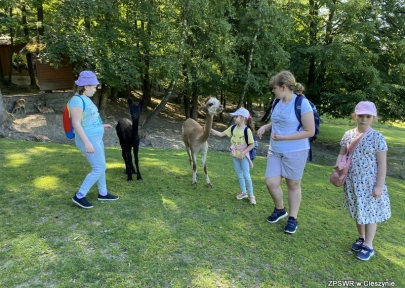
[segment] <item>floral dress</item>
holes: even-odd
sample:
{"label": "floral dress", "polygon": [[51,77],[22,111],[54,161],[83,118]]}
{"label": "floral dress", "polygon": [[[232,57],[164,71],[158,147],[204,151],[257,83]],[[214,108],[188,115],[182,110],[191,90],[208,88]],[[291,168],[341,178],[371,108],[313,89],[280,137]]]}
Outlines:
{"label": "floral dress", "polygon": [[[370,132],[366,134],[352,154],[351,163],[344,187],[344,208],[349,211],[351,217],[355,219],[358,224],[368,224],[382,222],[390,218],[391,216],[390,202],[386,182],[384,184],[381,197],[375,199],[372,195],[372,191],[377,181],[377,154],[375,153],[388,150],[385,138],[382,134],[372,129]],[[346,146],[352,142],[359,134],[355,128],[346,132],[340,142],[340,146]]]}

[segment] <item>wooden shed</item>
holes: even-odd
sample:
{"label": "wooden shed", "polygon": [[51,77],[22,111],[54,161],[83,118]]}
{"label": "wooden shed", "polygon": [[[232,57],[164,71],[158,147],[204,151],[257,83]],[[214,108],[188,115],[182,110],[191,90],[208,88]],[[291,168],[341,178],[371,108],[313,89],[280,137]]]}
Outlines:
{"label": "wooden shed", "polygon": [[20,53],[23,54],[33,53],[33,60],[35,63],[36,73],[37,71],[38,84],[41,90],[46,91],[55,90],[59,90],[72,89],[74,81],[73,65],[69,63],[68,59],[61,56],[62,60],[62,65],[57,68],[52,66],[51,63],[46,63],[42,61],[37,57],[38,53],[44,49],[46,45],[40,42],[38,38],[34,37],[26,46],[21,49]]}
{"label": "wooden shed", "polygon": [[[12,48],[11,45],[11,41],[9,36],[1,35],[0,36],[0,54],[2,66],[1,68],[3,72],[3,75],[9,75],[10,67],[10,54],[13,53],[19,53],[19,52],[22,48],[26,46],[26,43],[20,44],[14,44]],[[18,74],[22,71],[16,71],[12,68],[12,76],[15,75],[20,75]]]}

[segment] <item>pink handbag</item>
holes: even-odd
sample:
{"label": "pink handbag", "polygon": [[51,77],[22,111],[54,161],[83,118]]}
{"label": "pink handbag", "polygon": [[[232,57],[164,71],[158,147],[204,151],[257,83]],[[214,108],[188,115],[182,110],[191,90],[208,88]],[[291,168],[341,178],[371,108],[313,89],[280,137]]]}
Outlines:
{"label": "pink handbag", "polygon": [[338,165],[335,169],[331,174],[330,177],[330,181],[334,186],[339,187],[343,185],[345,183],[348,172],[350,167],[351,161],[351,155],[354,150],[355,150],[362,139],[364,135],[366,135],[370,130],[371,132],[371,128],[368,129],[368,130],[361,134],[348,145],[346,153],[342,156],[341,160]]}

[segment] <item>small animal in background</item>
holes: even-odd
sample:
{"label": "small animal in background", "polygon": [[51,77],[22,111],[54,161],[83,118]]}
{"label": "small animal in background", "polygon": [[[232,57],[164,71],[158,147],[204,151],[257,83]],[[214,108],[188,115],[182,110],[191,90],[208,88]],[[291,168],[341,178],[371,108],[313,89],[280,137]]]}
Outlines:
{"label": "small animal in background", "polygon": [[19,99],[15,101],[13,108],[11,113],[17,112],[16,113],[20,111],[22,115],[23,109],[24,110],[24,114],[26,114],[25,105],[26,101],[23,99]]}
{"label": "small animal in background", "polygon": [[35,106],[40,113],[44,114],[51,113],[55,113],[54,109],[52,107],[44,106],[39,106],[39,105],[34,103]]}
{"label": "small animal in background", "polygon": [[[142,111],[144,101],[143,99],[138,103],[133,103],[132,98],[127,98],[130,113],[132,121],[126,118],[120,119],[116,127],[117,136],[118,136],[120,144],[122,151],[122,156],[124,160],[126,168],[127,181],[133,181],[132,174],[137,174],[137,180],[142,180],[141,174],[139,170],[139,163],[138,156],[140,140],[140,137],[138,129],[140,116]],[[134,157],[136,169],[136,171],[132,163],[132,157],[131,150],[133,148]]]}

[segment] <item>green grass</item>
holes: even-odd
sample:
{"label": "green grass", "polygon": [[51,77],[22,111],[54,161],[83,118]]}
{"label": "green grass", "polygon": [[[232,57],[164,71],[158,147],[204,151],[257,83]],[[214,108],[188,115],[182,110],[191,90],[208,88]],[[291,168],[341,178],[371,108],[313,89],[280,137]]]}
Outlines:
{"label": "green grass", "polygon": [[[393,217],[386,222],[379,224],[374,244],[377,254],[368,262],[358,261],[349,248],[357,235],[354,221],[342,207],[342,190],[329,184],[330,166],[317,163],[308,163],[302,184],[303,196],[297,233],[293,235],[284,235],[285,218],[274,224],[267,223],[266,218],[272,211],[273,205],[264,184],[265,157],[257,157],[252,173],[257,205],[252,207],[247,200],[236,200],[235,196],[239,191],[229,153],[210,152],[208,156],[209,173],[214,189],[207,189],[201,176],[197,188],[191,185],[191,173],[185,151],[142,148],[140,152],[140,164],[143,181],[127,182],[120,150],[116,147],[106,148],[108,185],[111,192],[120,196],[119,200],[106,203],[96,200],[97,190],[94,186],[87,197],[95,206],[89,210],[79,208],[72,203],[71,199],[89,169],[84,158],[74,146],[0,139],[0,216],[0,287],[326,287],[331,280],[378,281],[394,281],[397,288],[405,284],[405,247],[404,242],[405,220],[405,183],[397,178],[387,177]],[[335,154],[339,149],[337,142],[352,123],[325,119],[321,127],[322,141],[335,145]],[[399,156],[404,157],[399,151],[405,146],[405,128],[381,125],[377,127],[387,138],[390,149]]]}

